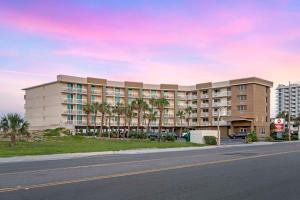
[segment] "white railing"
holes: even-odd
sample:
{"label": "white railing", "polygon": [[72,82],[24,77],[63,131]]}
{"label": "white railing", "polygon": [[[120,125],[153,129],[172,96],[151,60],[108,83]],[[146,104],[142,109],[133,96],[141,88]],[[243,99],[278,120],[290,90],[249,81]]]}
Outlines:
{"label": "white railing", "polygon": [[207,94],[201,94],[200,97],[201,99],[205,98],[209,98],[209,95]]}
{"label": "white railing", "polygon": [[208,117],[209,115],[209,113],[207,112],[203,112],[202,114],[201,112],[201,117]]}
{"label": "white railing", "polygon": [[163,116],[167,118],[173,118],[174,116],[174,114],[164,114]]}
{"label": "white railing", "polygon": [[201,103],[200,107],[203,108],[208,108],[209,106],[209,104],[207,103]]}
{"label": "white railing", "polygon": [[128,97],[138,98],[140,96],[138,94],[134,94],[130,93],[132,94],[128,94]]}
{"label": "white railing", "polygon": [[188,95],[187,98],[189,100],[197,99],[197,96],[195,95]]}
{"label": "white railing", "polygon": [[213,92],[212,97],[222,97],[231,96],[231,92],[229,91],[224,91],[226,92],[220,92],[214,93]]}
{"label": "white railing", "polygon": [[[219,121],[219,125],[222,126],[227,126],[228,124],[228,122],[226,121]],[[218,122],[217,121],[213,121],[213,125],[216,126],[218,125]]]}
{"label": "white railing", "polygon": [[94,95],[101,95],[101,91],[99,90],[91,90],[91,94]]}
{"label": "white railing", "polygon": [[228,106],[228,102],[213,102],[212,105],[212,107],[217,107]]}
{"label": "white railing", "polygon": [[201,122],[200,125],[203,126],[210,126],[210,123],[208,122]]}
{"label": "white railing", "polygon": [[114,96],[115,94],[115,92],[113,91],[106,91],[106,96]]}
{"label": "white railing", "polygon": [[187,106],[189,106],[193,108],[197,108],[197,104],[187,104]]}
{"label": "white railing", "polygon": [[69,104],[86,104],[87,101],[84,99],[64,99],[63,102]]}
{"label": "white railing", "polygon": [[64,92],[71,93],[79,93],[86,94],[87,92],[87,90],[82,88],[78,88],[72,87],[74,88],[65,87],[61,90]]}
{"label": "white railing", "polygon": [[125,93],[123,92],[115,92],[115,96],[117,97],[121,97],[125,96]]}
{"label": "white railing", "polygon": [[177,98],[180,99],[186,99],[188,97],[184,95],[177,95]]}

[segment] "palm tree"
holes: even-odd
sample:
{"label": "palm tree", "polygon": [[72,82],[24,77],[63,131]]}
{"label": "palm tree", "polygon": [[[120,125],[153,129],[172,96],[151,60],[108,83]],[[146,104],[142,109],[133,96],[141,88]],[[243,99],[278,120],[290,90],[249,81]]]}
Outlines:
{"label": "palm tree", "polygon": [[[1,126],[4,125],[6,130],[9,131],[9,132],[11,136],[11,141],[10,145],[13,146],[17,145],[16,144],[16,135],[20,133],[23,134],[28,132],[29,123],[22,118],[19,114],[15,113],[8,113],[6,117],[2,118],[1,122]],[[2,123],[3,121],[3,125]],[[7,119],[4,119],[5,118]]]}
{"label": "palm tree", "polygon": [[300,114],[299,116],[294,118],[294,122],[295,124],[298,128],[298,137],[299,139],[300,127]]}
{"label": "palm tree", "polygon": [[183,129],[182,124],[183,118],[185,118],[185,112],[182,110],[178,110],[176,114],[177,118],[178,116],[180,120],[180,136],[182,136],[182,127]]}
{"label": "palm tree", "polygon": [[96,132],[97,118],[97,114],[100,107],[100,104],[98,102],[94,102],[92,105],[92,112],[94,115],[95,119],[94,126],[94,130],[93,134],[95,137]]}
{"label": "palm tree", "polygon": [[132,104],[128,104],[125,108],[125,113],[126,121],[128,125],[128,132],[127,137],[129,136],[130,132],[130,128],[133,116],[134,116],[134,110]]}
{"label": "palm tree", "polygon": [[9,129],[9,124],[8,120],[6,116],[4,116],[1,118],[0,125],[0,130],[1,128],[5,135],[8,131]]}
{"label": "palm tree", "polygon": [[279,113],[278,114],[276,117],[278,118],[282,118],[286,121],[290,120],[289,119],[289,113],[285,111]]}
{"label": "palm tree", "polygon": [[101,114],[101,124],[99,136],[101,137],[101,136],[103,132],[104,120],[105,116],[109,109],[109,104],[106,102],[102,102],[101,104],[100,102],[98,109]]}
{"label": "palm tree", "polygon": [[191,116],[193,110],[191,106],[187,106],[189,107],[185,108],[185,112],[187,115],[187,124],[188,130],[190,128],[189,125],[189,123]]}
{"label": "palm tree", "polygon": [[89,104],[84,105],[83,108],[84,113],[87,115],[87,120],[86,133],[90,132],[89,131],[89,124],[90,126],[89,116],[92,111],[92,107],[91,104],[87,103]]}
{"label": "palm tree", "polygon": [[156,99],[152,97],[153,98],[149,99],[149,104],[152,106],[150,107],[153,111],[154,108]]}
{"label": "palm tree", "polygon": [[146,119],[148,120],[147,125],[147,131],[148,133],[150,129],[150,125],[152,121],[156,121],[157,111],[154,111],[154,110],[150,108],[148,112],[148,113],[145,114],[145,119]]}
{"label": "palm tree", "polygon": [[122,103],[118,103],[116,104],[118,105],[114,106],[113,111],[117,116],[117,123],[118,137],[119,139],[120,134],[119,136],[120,132],[120,118],[121,116],[124,112],[124,105]]}
{"label": "palm tree", "polygon": [[160,99],[156,99],[155,104],[159,111],[159,141],[161,141],[161,137],[162,125],[163,116],[163,112],[166,106],[170,105],[169,104],[168,100],[164,98],[158,98]]}
{"label": "palm tree", "polygon": [[146,106],[146,102],[141,98],[136,98],[138,99],[135,99],[132,103],[133,108],[136,110],[137,110],[138,114],[138,119],[137,130],[140,130],[140,125],[141,115],[142,111],[144,111]]}
{"label": "palm tree", "polygon": [[110,131],[111,127],[111,119],[113,115],[111,108],[111,107],[108,103],[107,112],[108,126],[109,131],[108,134],[109,139],[110,137],[110,133],[111,129]]}

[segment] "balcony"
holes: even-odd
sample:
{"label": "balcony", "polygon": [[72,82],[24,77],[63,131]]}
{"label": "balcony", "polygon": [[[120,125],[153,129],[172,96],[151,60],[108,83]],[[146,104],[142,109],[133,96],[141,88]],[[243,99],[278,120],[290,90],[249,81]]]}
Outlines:
{"label": "balcony", "polygon": [[209,112],[202,112],[201,115],[201,117],[209,117]]}
{"label": "balcony", "polygon": [[113,91],[106,91],[106,96],[115,96],[115,92]]}
{"label": "balcony", "polygon": [[149,94],[143,94],[143,96],[142,94],[143,98],[150,98],[152,96]]}
{"label": "balcony", "polygon": [[198,117],[197,113],[192,113],[191,116],[191,118],[197,118]]}
{"label": "balcony", "polygon": [[84,99],[65,99],[64,98],[63,103],[70,104],[86,104],[87,101]]}
{"label": "balcony", "polygon": [[139,94],[133,93],[128,93],[128,97],[133,98],[139,98]]}
{"label": "balcony", "polygon": [[202,122],[201,121],[200,126],[210,126],[210,123],[208,122]]}
{"label": "balcony", "polygon": [[185,104],[179,104],[176,106],[180,109],[184,109],[188,106]]}
{"label": "balcony", "polygon": [[190,104],[186,105],[189,106],[193,108],[193,109],[197,108],[197,104]]}
{"label": "balcony", "polygon": [[115,96],[118,97],[124,97],[125,95],[125,93],[123,92],[115,92]]}
{"label": "balcony", "polygon": [[214,93],[213,92],[212,97],[224,97],[231,96],[231,92],[229,91],[224,91],[226,92],[220,92]]}
{"label": "balcony", "polygon": [[201,94],[200,97],[201,99],[205,99],[209,98],[209,95],[207,94]]}
{"label": "balcony", "polygon": [[168,118],[174,118],[174,114],[164,114],[163,117]]}
{"label": "balcony", "polygon": [[[226,121],[219,121],[219,125],[222,126],[227,126],[228,124],[228,122]],[[218,122],[217,121],[213,121],[213,125],[216,126],[218,125]]]}
{"label": "balcony", "polygon": [[85,125],[86,127],[87,123],[86,121],[74,120],[68,120],[64,122],[64,124],[69,125]]}
{"label": "balcony", "polygon": [[186,100],[187,98],[187,96],[185,95],[177,95],[177,99]]}
{"label": "balcony", "polygon": [[228,103],[229,102],[213,102],[212,105],[212,107],[218,107],[229,106]]}
{"label": "balcony", "polygon": [[188,95],[187,98],[189,100],[193,100],[197,99],[197,96],[195,95]]}
{"label": "balcony", "polygon": [[73,93],[86,94],[87,92],[87,90],[82,88],[73,88],[75,87],[72,88],[66,87],[62,89],[62,92],[69,93]]}
{"label": "balcony", "polygon": [[101,95],[101,91],[99,90],[91,90],[91,94],[94,95]]}
{"label": "balcony", "polygon": [[208,108],[209,106],[209,104],[207,103],[201,103],[200,107],[203,108]]}

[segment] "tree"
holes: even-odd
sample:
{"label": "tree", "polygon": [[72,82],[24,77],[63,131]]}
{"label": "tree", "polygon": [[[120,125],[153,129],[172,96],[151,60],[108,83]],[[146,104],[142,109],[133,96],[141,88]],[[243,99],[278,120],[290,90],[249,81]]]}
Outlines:
{"label": "tree", "polygon": [[101,104],[100,102],[98,109],[101,114],[101,124],[99,136],[101,137],[102,133],[103,133],[103,129],[105,116],[109,109],[109,104],[106,102],[102,102]]}
{"label": "tree", "polygon": [[144,117],[147,121],[148,119],[147,124],[147,131],[148,133],[150,129],[150,125],[152,121],[156,121],[157,111],[154,111],[154,110],[150,108],[148,111],[149,112],[144,114],[146,115]]}
{"label": "tree", "polygon": [[187,115],[187,119],[186,117],[187,121],[187,126],[189,130],[190,126],[189,127],[190,122],[189,124],[191,116],[193,110],[191,106],[187,106],[189,107],[185,108],[185,112]]}
{"label": "tree", "polygon": [[6,116],[4,116],[1,118],[0,125],[0,129],[6,134],[8,132],[9,128],[9,124],[8,120]]}
{"label": "tree", "polygon": [[16,144],[16,135],[19,134],[23,134],[28,132],[29,123],[22,118],[19,114],[15,113],[9,113],[9,114],[1,119],[1,126],[5,126],[4,127],[8,132],[11,136],[11,141],[10,145],[13,146],[17,145]]}
{"label": "tree", "polygon": [[178,110],[176,114],[177,118],[178,116],[180,120],[180,136],[182,136],[182,127],[183,129],[182,124],[183,120],[185,117],[185,112],[182,110]]}
{"label": "tree", "polygon": [[289,119],[289,113],[284,111],[277,114],[279,115],[275,116],[278,118],[282,118],[286,120],[284,121],[288,121]]}
{"label": "tree", "polygon": [[94,130],[93,134],[95,137],[96,132],[97,118],[97,114],[100,107],[100,104],[98,102],[94,102],[92,105],[92,109],[91,109],[93,114],[94,114],[95,119],[94,126]]}
{"label": "tree", "polygon": [[121,116],[124,112],[124,105],[120,103],[119,104],[118,102],[116,106],[114,106],[113,111],[117,116],[117,125],[118,135],[118,139],[120,136],[120,118]]}
{"label": "tree", "polygon": [[141,98],[139,98],[135,99],[132,103],[132,107],[136,110],[137,110],[138,114],[138,121],[137,130],[140,130],[140,126],[141,114],[146,108],[147,107],[147,103]]}
{"label": "tree", "polygon": [[108,131],[108,136],[110,139],[110,133],[111,129],[110,131],[111,127],[111,119],[113,115],[111,108],[111,107],[108,103],[107,111],[108,125],[109,133]]}
{"label": "tree", "polygon": [[92,107],[91,104],[87,104],[83,106],[83,110],[84,112],[87,116],[87,122],[86,131],[88,134],[89,130],[89,124],[90,126],[89,116],[92,111]]}
{"label": "tree", "polygon": [[128,126],[128,130],[127,137],[129,136],[130,132],[130,128],[133,116],[134,116],[134,110],[132,104],[128,104],[125,108],[125,112],[126,122]]}
{"label": "tree", "polygon": [[294,121],[295,125],[298,127],[298,137],[299,139],[300,127],[300,115],[298,116],[295,118],[294,117]]}
{"label": "tree", "polygon": [[150,107],[153,111],[154,108],[156,99],[152,97],[153,98],[149,99],[149,103],[151,107]]}
{"label": "tree", "polygon": [[161,137],[162,125],[163,116],[163,112],[166,106],[170,105],[169,104],[168,100],[164,98],[158,98],[160,99],[156,99],[155,104],[159,111],[159,141],[161,141]]}

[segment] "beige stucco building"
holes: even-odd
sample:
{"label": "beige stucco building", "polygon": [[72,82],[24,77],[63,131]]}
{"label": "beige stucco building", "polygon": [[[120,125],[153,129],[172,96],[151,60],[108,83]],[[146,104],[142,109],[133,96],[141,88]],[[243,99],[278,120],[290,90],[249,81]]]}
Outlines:
{"label": "beige stucco building", "polygon": [[[65,127],[71,129],[85,129],[88,120],[91,126],[100,126],[100,112],[95,123],[95,118],[91,115],[86,115],[83,110],[83,105],[95,102],[106,102],[113,106],[119,103],[127,104],[137,98],[142,98],[148,102],[152,98],[158,98],[163,97],[167,99],[169,103],[164,112],[163,128],[170,130],[177,131],[180,127],[179,119],[176,116],[176,112],[189,106],[193,107],[193,112],[189,121],[190,127],[194,129],[216,129],[218,123],[221,127],[221,132],[224,136],[230,133],[255,130],[259,137],[264,137],[269,135],[270,110],[270,89],[273,85],[272,82],[255,77],[239,79],[213,83],[212,82],[204,83],[188,86],[184,86],[173,84],[162,84],[158,85],[139,82],[119,82],[96,78],[89,77],[85,78],[62,75],[58,75],[56,81],[27,88],[25,88],[25,117],[29,121],[31,130],[43,129],[59,127]],[[137,117],[133,117],[132,126],[137,126]],[[154,128],[158,128],[158,120],[150,124]],[[111,126],[117,126],[116,119],[112,119]],[[221,110],[221,120],[218,122],[218,109]],[[125,126],[125,120],[122,116],[120,125]],[[187,121],[184,121],[183,126],[188,126]],[[141,120],[143,126],[147,125]],[[105,120],[105,126],[107,126],[107,120]]]}

